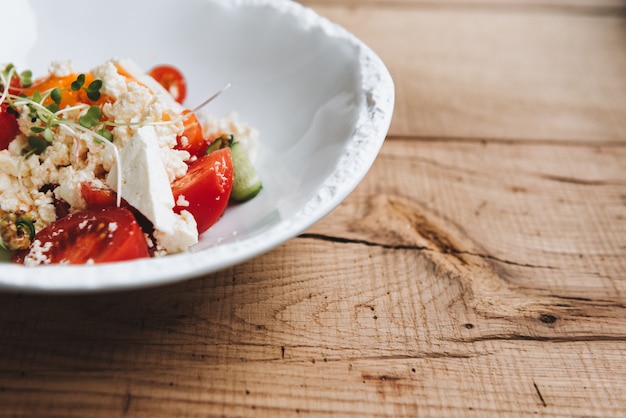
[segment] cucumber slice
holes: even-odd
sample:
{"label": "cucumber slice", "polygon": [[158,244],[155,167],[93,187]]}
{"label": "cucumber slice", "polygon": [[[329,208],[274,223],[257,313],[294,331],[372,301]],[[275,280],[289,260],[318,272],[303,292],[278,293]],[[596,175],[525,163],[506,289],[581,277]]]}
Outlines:
{"label": "cucumber slice", "polygon": [[262,182],[249,158],[246,150],[240,143],[234,142],[231,146],[231,151],[233,163],[233,185],[231,193],[231,198],[237,202],[243,202],[252,198],[258,194],[262,188]]}

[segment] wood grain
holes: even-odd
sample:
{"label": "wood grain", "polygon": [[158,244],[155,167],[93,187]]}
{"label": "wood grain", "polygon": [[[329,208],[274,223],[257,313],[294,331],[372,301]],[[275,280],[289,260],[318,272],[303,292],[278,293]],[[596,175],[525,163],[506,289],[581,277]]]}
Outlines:
{"label": "wood grain", "polygon": [[589,14],[595,11],[614,14],[622,12],[626,7],[624,0],[554,0],[550,1],[542,0],[391,0],[383,2],[376,0],[343,0],[338,2],[331,0],[302,0],[298,2],[312,7],[319,5],[338,5],[361,6],[366,5],[370,7],[380,8],[391,7],[438,8],[460,9],[467,8],[480,9],[478,8],[498,9],[498,8],[532,10],[538,9],[543,10],[553,10],[560,13],[565,13],[569,11],[575,11]]}
{"label": "wood grain", "polygon": [[[626,231],[626,218],[624,194],[626,187],[626,158],[624,146],[582,145],[437,141],[421,141],[413,147],[409,141],[396,140],[389,142],[380,158],[384,163],[376,166],[370,176],[384,178],[387,182],[368,182],[360,188],[371,186],[359,200],[350,200],[336,210],[336,216],[344,216],[343,222],[324,221],[314,227],[313,231],[324,230],[340,237],[392,246],[413,246],[464,257],[484,255],[486,262],[501,266],[499,273],[528,288],[563,289],[563,284],[575,273],[573,296],[593,295],[598,297],[623,296],[626,261],[624,250]],[[541,275],[520,279],[508,270],[535,269]]]}
{"label": "wood grain", "polygon": [[388,64],[396,83],[398,101],[390,135],[369,175],[337,209],[305,233],[269,253],[215,274],[160,288],[96,295],[0,294],[0,417],[418,417],[623,416],[626,409],[626,128],[626,21],[624,1],[560,0],[556,2],[469,0],[435,2],[418,0],[315,2],[304,3],[348,28],[372,46]]}
{"label": "wood grain", "polygon": [[434,7],[415,7],[413,1],[405,7],[395,6],[348,4],[340,6],[314,2],[312,6],[316,11],[350,30],[379,54],[388,67],[396,84],[396,108],[390,134],[396,136],[511,139],[620,141],[626,138],[626,51],[623,45],[626,34],[625,17],[623,13],[603,15],[558,13],[553,11],[535,12],[524,9]]}

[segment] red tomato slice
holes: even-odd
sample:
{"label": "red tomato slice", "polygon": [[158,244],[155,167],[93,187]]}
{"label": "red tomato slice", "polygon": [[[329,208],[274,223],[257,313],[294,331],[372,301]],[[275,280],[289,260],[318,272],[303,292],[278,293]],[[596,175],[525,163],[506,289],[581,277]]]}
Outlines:
{"label": "red tomato slice", "polygon": [[[200,123],[194,114],[191,114],[183,120],[184,126],[184,131],[182,135],[177,138],[177,144],[176,149],[188,151],[193,156],[200,157],[204,155],[209,143],[204,139],[202,127]],[[184,110],[183,115],[190,113],[190,111]]]}
{"label": "red tomato slice", "polygon": [[[80,185],[81,191],[81,195],[85,201],[87,209],[98,209],[117,206],[117,193],[111,189],[98,187],[89,182],[82,182]],[[140,212],[135,208],[129,205],[127,201],[122,198],[121,201],[121,206],[131,211],[143,232],[151,236],[154,228],[150,220],[149,220]]]}
{"label": "red tomato slice", "polygon": [[11,81],[9,85],[9,93],[12,94],[19,95],[21,92],[23,88],[19,77],[18,76],[14,76],[11,80]]}
{"label": "red tomato slice", "polygon": [[[213,152],[200,158],[191,165],[186,175],[173,183],[172,189],[176,203],[174,210],[177,214],[186,209],[193,215],[197,223],[199,233],[204,232],[220,218],[228,204],[233,182],[233,167],[231,153],[229,148],[225,148]],[[178,205],[183,198],[190,205]]]}
{"label": "red tomato slice", "polygon": [[19,128],[16,116],[13,114],[7,112],[8,107],[8,103],[3,103],[0,107],[0,150],[3,150],[7,149],[9,145],[18,134],[19,132]]}
{"label": "red tomato slice", "polygon": [[39,250],[34,250],[32,244],[30,249],[14,253],[12,258],[13,262],[22,263],[29,256],[39,259],[46,263],[55,264],[59,263],[82,264],[89,262],[99,263],[130,260],[149,256],[147,243],[143,233],[132,213],[128,209],[115,207],[108,207],[100,209],[89,209],[73,213],[56,221],[38,232],[35,237],[34,243],[38,243],[41,253],[33,254]]}
{"label": "red tomato slice", "polygon": [[167,65],[160,65],[151,69],[148,74],[166,89],[176,101],[182,104],[186,97],[186,80],[180,71],[175,67]]}
{"label": "red tomato slice", "polygon": [[80,187],[81,195],[85,201],[87,208],[92,209],[116,206],[117,202],[117,195],[114,190],[97,187],[88,182],[81,182]]}

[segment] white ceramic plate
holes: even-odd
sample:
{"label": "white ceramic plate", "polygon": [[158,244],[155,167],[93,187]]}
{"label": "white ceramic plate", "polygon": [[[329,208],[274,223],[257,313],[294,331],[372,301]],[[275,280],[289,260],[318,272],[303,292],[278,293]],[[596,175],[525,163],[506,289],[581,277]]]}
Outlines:
{"label": "white ceramic plate", "polygon": [[188,78],[189,91],[186,105],[193,107],[229,82],[233,86],[205,111],[218,117],[236,110],[241,120],[256,127],[261,133],[261,149],[256,164],[264,183],[264,189],[256,198],[242,205],[230,208],[218,223],[201,237],[200,243],[189,252],[165,257],[91,266],[49,266],[28,268],[5,261],[0,262],[0,288],[52,292],[80,292],[125,289],[169,283],[216,271],[259,255],[298,235],[332,210],[357,186],[375,160],[390,124],[394,100],[393,82],[381,60],[366,46],[347,31],[294,2],[286,0],[106,0],[0,0],[1,9],[8,17],[0,29],[0,59],[41,75],[46,73],[49,63],[55,60],[71,60],[75,68],[84,71],[111,58],[130,58],[146,69],[165,62],[178,66]]}

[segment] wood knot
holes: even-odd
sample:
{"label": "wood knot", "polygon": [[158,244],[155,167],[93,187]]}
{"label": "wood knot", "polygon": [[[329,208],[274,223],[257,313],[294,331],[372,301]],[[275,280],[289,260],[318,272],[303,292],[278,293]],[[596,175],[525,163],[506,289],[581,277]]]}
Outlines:
{"label": "wood knot", "polygon": [[544,314],[540,316],[539,319],[542,323],[548,324],[552,324],[556,322],[558,318],[552,315],[546,314]]}

